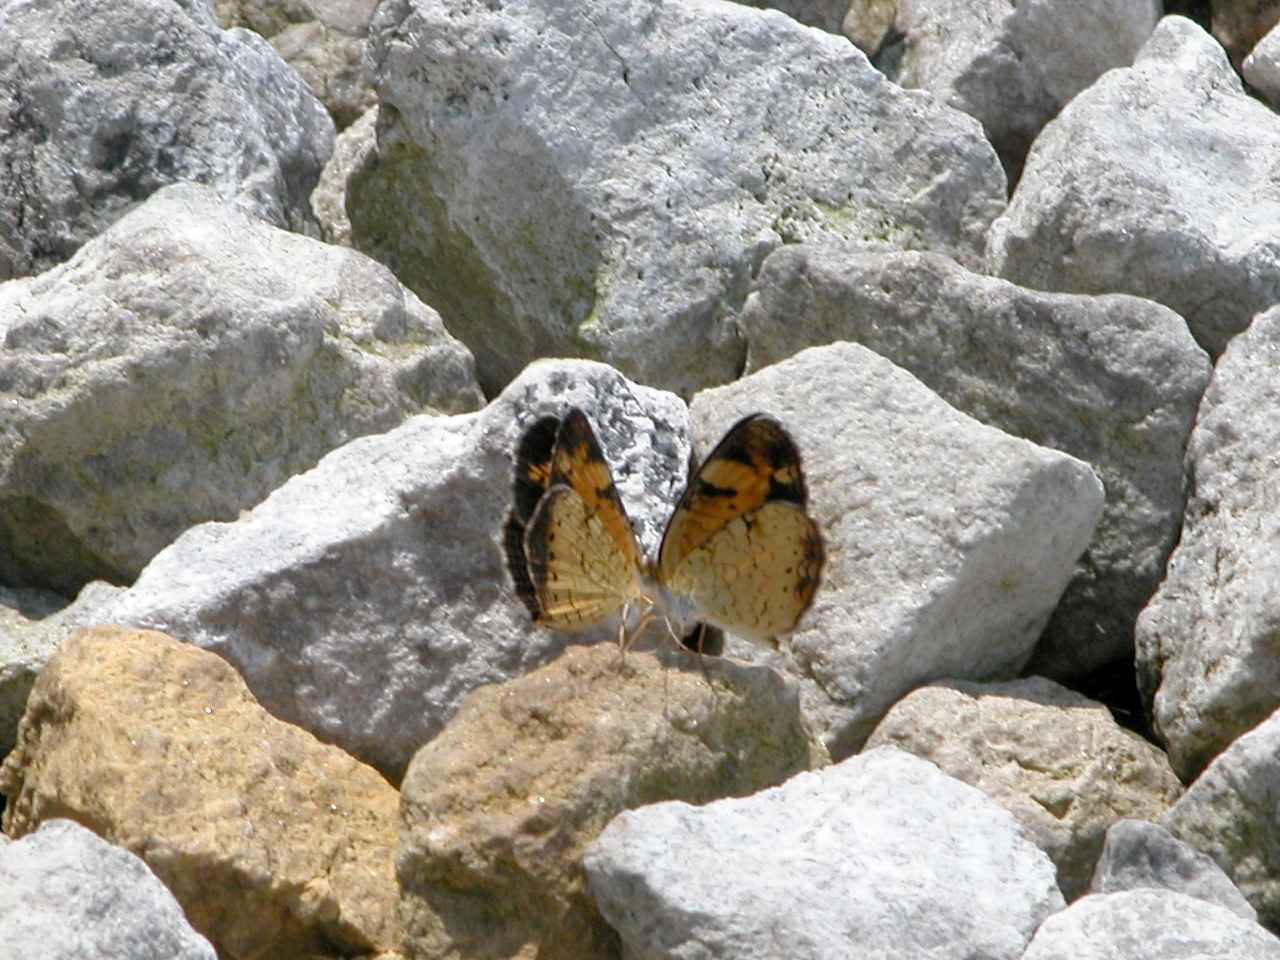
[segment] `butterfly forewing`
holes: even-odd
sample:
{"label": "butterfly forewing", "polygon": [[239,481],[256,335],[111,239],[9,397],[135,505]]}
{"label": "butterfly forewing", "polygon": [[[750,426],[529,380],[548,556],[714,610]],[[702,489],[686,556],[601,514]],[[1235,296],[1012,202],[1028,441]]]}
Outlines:
{"label": "butterfly forewing", "polygon": [[807,496],[798,449],[783,427],[773,418],[759,414],[747,417],[731,428],[693,477],[667,527],[659,554],[658,577],[669,590],[692,599],[700,616],[736,634],[759,641],[792,630],[811,601],[819,579],[824,553],[819,529],[806,512]]}

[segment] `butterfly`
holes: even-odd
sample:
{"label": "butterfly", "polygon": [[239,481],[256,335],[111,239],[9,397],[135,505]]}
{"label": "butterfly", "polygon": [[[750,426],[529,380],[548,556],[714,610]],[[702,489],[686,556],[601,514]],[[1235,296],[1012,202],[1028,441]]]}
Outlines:
{"label": "butterfly", "polygon": [[[563,630],[587,629],[621,612],[619,642],[624,651],[651,620],[661,616],[674,637],[673,624],[707,623],[747,639],[776,646],[776,636],[792,631],[814,597],[824,560],[824,545],[817,525],[807,512],[807,493],[798,448],[783,426],[771,416],[756,413],[735,424],[691,477],[665,529],[656,559],[643,558],[602,449],[585,413],[573,407],[562,417],[541,417],[523,435],[516,451],[514,502],[503,533],[507,562],[517,593],[535,622]],[[628,618],[634,608],[640,617],[628,636]]]}

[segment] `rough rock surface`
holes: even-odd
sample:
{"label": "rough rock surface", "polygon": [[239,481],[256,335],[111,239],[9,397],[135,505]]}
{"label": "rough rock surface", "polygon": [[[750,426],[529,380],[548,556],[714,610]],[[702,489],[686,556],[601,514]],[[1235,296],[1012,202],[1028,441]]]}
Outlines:
{"label": "rough rock surface", "polygon": [[889,960],[971,958],[1018,959],[1039,922],[1063,904],[1049,860],[1024,837],[1009,814],[976,790],[940,773],[934,766],[895,749],[875,750],[821,771],[800,774],[776,789],[696,807],[680,802],[659,803],[619,815],[583,857],[590,889],[633,957],[785,957],[802,960],[864,956]]}
{"label": "rough rock surface", "polygon": [[1137,623],[1138,682],[1152,706],[1153,726],[1166,741],[1173,766],[1188,783],[1218,751],[1280,707],[1280,661],[1274,656],[1280,632],[1280,516],[1274,508],[1280,495],[1280,416],[1280,307],[1257,317],[1247,332],[1234,340],[1215,368],[1187,452],[1193,484],[1180,543],[1171,557],[1166,578]]}
{"label": "rough rock surface", "polygon": [[1262,38],[1244,60],[1242,66],[1242,73],[1247,83],[1258,91],[1270,102],[1273,107],[1280,106],[1280,27],[1274,27]]}
{"label": "rough rock surface", "polygon": [[903,91],[880,75],[846,39],[803,27],[778,13],[709,1],[609,0],[586,7],[550,0],[498,6],[473,0],[395,0],[381,4],[370,28],[371,60],[380,100],[379,150],[351,181],[348,204],[355,244],[386,264],[443,315],[450,329],[475,352],[482,385],[492,395],[537,356],[585,356],[608,361],[629,377],[683,394],[736,377],[744,353],[731,322],[764,255],[783,242],[839,238],[939,250],[976,266],[988,226],[1004,206],[1005,184],[995,154],[972,119],[919,92]]}
{"label": "rough rock surface", "polygon": [[919,688],[895,704],[868,739],[867,747],[891,744],[935,763],[945,773],[978,788],[1009,810],[1056,865],[1059,886],[1068,901],[1086,892],[1108,827],[1121,817],[1154,818],[1164,813],[1183,789],[1160,750],[1116,724],[1105,707],[1044,678],[1034,677],[1007,683],[985,685],[953,682]]}
{"label": "rough rock surface", "polygon": [[368,161],[368,157],[376,148],[376,129],[378,110],[375,105],[337,136],[332,156],[323,171],[311,199],[311,204],[320,226],[321,235],[327,242],[344,246],[352,246],[351,225],[346,209],[347,189],[352,172]]}
{"label": "rough rock surface", "polygon": [[142,858],[173,893],[193,925],[228,958],[303,958],[319,952],[353,954],[394,947],[398,942],[393,854],[398,797],[376,772],[300,730],[271,718],[252,698],[236,672],[221,658],[154,632],[101,628],[79,632],[63,645],[34,686],[16,747],[0,769],[0,791],[9,799],[4,814],[4,832],[20,838],[51,818],[70,817]]}
{"label": "rough rock surface", "polygon": [[1280,770],[1275,761],[1280,752],[1280,714],[1273,714],[1257,727],[1239,738],[1215,759],[1160,821],[1173,834],[1211,857],[1226,872],[1258,913],[1259,921],[1272,930],[1280,929],[1280,837],[1275,829],[1276,797],[1280,795]]}
{"label": "rough rock surface", "polygon": [[79,627],[97,620],[99,614],[121,589],[102,582],[96,582],[87,586],[72,604],[58,594],[40,590],[11,590],[0,586],[0,761],[15,746],[19,722],[25,710],[29,693],[38,675],[61,643]]}
{"label": "rough rock surface", "polygon": [[54,819],[16,843],[0,844],[0,955],[12,958],[38,958],[45,960],[213,960],[217,957],[210,943],[192,929],[174,897],[137,856],[104,841],[72,820]]}
{"label": "rough rock surface", "polygon": [[443,329],[439,318],[385,269],[362,255],[275,228],[231,208],[206,186],[180,184],[165,188],[85,246],[68,262],[38,277],[0,284],[0,582],[73,592],[92,578],[127,581],[180,532],[198,521],[234,519],[286,479],[353,437],[391,428],[415,411],[471,411],[482,403],[468,352]]}
{"label": "rough rock surface", "polygon": [[1183,315],[1200,344],[1217,356],[1230,338],[1245,328],[1253,314],[1280,301],[1280,184],[1273,174],[1271,159],[1280,149],[1280,117],[1246,93],[1218,44],[1192,21],[1171,15],[1161,21],[1131,68],[1112,70],[1069,103],[1038,139],[1007,210],[991,227],[988,252],[992,272],[1030,288],[1087,293],[1126,292],[1156,300]]}
{"label": "rough rock surface", "polygon": [[1275,960],[1280,957],[1280,941],[1263,928],[1240,917],[1221,906],[1172,891],[1141,889],[1110,894],[1085,896],[1066,910],[1052,916],[1041,926],[1021,960],[1231,960]]}
{"label": "rough rock surface", "polygon": [[1280,2],[1276,0],[1209,0],[1213,35],[1229,53],[1233,64],[1239,65],[1255,46],[1280,20]]}
{"label": "rough rock surface", "polygon": [[952,106],[978,118],[1014,180],[1031,144],[1045,124],[1069,101],[1109,69],[1130,65],[1162,14],[1162,0],[1078,0],[1068,3],[989,0],[899,0],[895,25],[905,39],[905,51],[895,80],[907,88],[925,88]]}
{"label": "rough rock surface", "polygon": [[1109,828],[1090,886],[1089,893],[1104,894],[1133,889],[1150,888],[1168,889],[1225,907],[1246,920],[1256,921],[1257,913],[1223,871],[1210,857],[1177,838],[1157,824],[1137,819],[1121,819]]}
{"label": "rough rock surface", "polygon": [[1183,454],[1211,368],[1178,315],[1153,302],[1132,297],[1041,293],[968,271],[940,255],[795,244],[768,256],[739,321],[748,344],[748,371],[758,369],[810,345],[845,339],[860,343],[905,368],[954,406],[987,424],[1091,463],[1105,486],[1107,498],[1097,531],[1040,641],[1031,670],[1059,678],[1078,677],[1118,659],[1132,660],[1134,622],[1160,581],[1180,530],[1187,496]]}
{"label": "rough rock surface", "polygon": [[850,8],[850,0],[737,0],[748,6],[764,9],[772,9],[783,13],[800,23],[836,34],[842,34],[843,22]]}
{"label": "rough rock surface", "polygon": [[161,186],[187,179],[207,184],[280,227],[315,230],[307,200],[332,147],[333,125],[321,105],[265,41],[246,31],[222,31],[202,2],[171,3],[166,0],[124,0],[109,5],[92,0],[36,0],[0,6],[0,29],[7,55],[0,62],[0,279],[39,273],[60,262]]}
{"label": "rough rock surface", "polygon": [[537,363],[484,410],[474,415],[412,418],[395,430],[351,442],[325,457],[316,468],[289,481],[236,523],[198,525],[161,552],[110,612],[113,621],[157,628],[219,653],[236,665],[261,703],[278,716],[343,747],[398,782],[413,752],[439,732],[467,691],[525,673],[575,641],[615,637],[614,625],[571,637],[533,626],[511,587],[500,544],[511,499],[513,456],[521,433],[539,417],[577,404],[591,417],[642,543],[652,551],[684,482],[689,448],[687,410],[676,396],[631,384],[610,368],[584,360]]}
{"label": "rough rock surface", "polygon": [[327,108],[339,129],[347,127],[374,104],[374,95],[362,69],[369,20],[379,0],[290,0],[282,3],[275,0],[211,0],[218,20],[225,27],[245,27],[265,36],[283,59],[295,69],[313,93]]}
{"label": "rough rock surface", "polygon": [[700,392],[691,403],[696,448],[704,454],[731,423],[756,410],[770,411],[788,427],[801,450],[813,513],[826,541],[827,561],[812,607],[776,655],[730,639],[730,655],[766,661],[801,678],[805,708],[837,760],[856,750],[890,706],[915,686],[942,677],[983,680],[1012,678],[1023,668],[1093,531],[1103,505],[1103,487],[1087,464],[983,425],[954,409],[908,373],[857,344],[839,343],[810,349],[728,386]]}
{"label": "rough rock surface", "polygon": [[581,853],[618,811],[663,800],[680,799],[695,803],[752,793],[826,761],[825,754],[800,719],[797,691],[771,670],[707,658],[701,671],[692,653],[678,652],[666,667],[648,653],[631,653],[623,662],[612,643],[571,649],[553,663],[519,679],[473,692],[442,734],[415,755],[402,789],[402,827],[397,859],[407,954],[449,960],[476,957],[537,957],[547,960],[616,958],[617,940],[584,892]]}

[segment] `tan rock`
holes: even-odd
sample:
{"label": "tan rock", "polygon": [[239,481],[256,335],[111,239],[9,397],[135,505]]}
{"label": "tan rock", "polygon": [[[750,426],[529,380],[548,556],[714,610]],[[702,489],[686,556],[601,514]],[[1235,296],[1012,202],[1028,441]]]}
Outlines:
{"label": "tan rock", "polygon": [[1257,43],[1280,19],[1280,0],[1211,0],[1211,22],[1213,35],[1225,48],[1234,66],[1238,69],[1244,59],[1252,50]]}
{"label": "tan rock", "polygon": [[0,792],[8,797],[3,827],[15,839],[35,829],[46,819],[68,816],[141,857],[177,897],[192,925],[212,941],[223,958],[299,958],[316,954],[370,953],[398,947],[392,856],[398,795],[375,771],[300,729],[272,718],[258,705],[235,670],[219,657],[156,632],[101,627],[78,632],[64,643],[35,682],[19,732],[17,747],[0,768]]}
{"label": "tan rock", "polygon": [[522,678],[474,691],[442,734],[415,754],[402,786],[402,825],[397,861],[407,956],[417,958],[517,958],[602,960],[619,955],[618,941],[586,894],[580,860],[585,847],[619,811],[673,798],[695,803],[752,793],[826,761],[825,753],[801,721],[797,691],[769,669],[706,658],[707,680],[690,654],[664,668],[652,654],[631,652],[623,663],[615,647],[573,647],[556,661]]}
{"label": "tan rock", "polygon": [[1057,866],[1059,887],[1069,900],[1086,892],[1109,825],[1123,818],[1155,820],[1180,796],[1182,788],[1165,755],[1151,744],[1117,725],[1103,705],[1046,679],[1037,677],[1003,683],[982,684],[956,681],[920,688],[896,704],[874,730],[864,749],[890,743],[935,763],[945,772],[982,790],[1012,813]]}

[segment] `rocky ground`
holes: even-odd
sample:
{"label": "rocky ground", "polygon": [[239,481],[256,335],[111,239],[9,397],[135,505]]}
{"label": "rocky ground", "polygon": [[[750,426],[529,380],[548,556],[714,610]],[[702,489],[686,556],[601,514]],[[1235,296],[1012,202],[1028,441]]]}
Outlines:
{"label": "rocky ground", "polygon": [[[1280,179],[1280,4],[1267,0],[857,0],[335,1],[12,0],[0,10],[0,958],[841,958],[1085,960],[1280,956]],[[727,635],[720,657],[646,643],[621,656],[613,622],[571,635],[534,627],[513,591],[501,547],[517,443],[530,424],[577,405],[593,422],[644,551],[655,551],[689,467],[742,415],[763,409],[783,421],[798,445],[827,560],[813,605],[775,652]]]}

